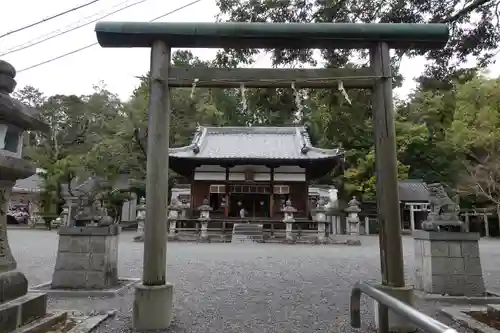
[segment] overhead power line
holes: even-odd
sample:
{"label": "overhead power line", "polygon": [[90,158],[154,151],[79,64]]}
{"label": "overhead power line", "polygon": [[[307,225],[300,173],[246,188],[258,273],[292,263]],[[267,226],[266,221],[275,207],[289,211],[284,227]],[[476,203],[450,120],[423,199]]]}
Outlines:
{"label": "overhead power line", "polygon": [[[150,0],[140,0],[117,9],[104,15],[92,20],[82,24],[78,25],[67,30],[61,32],[55,35],[50,36],[38,41],[22,45],[18,45],[18,46],[6,51],[6,52],[0,54],[0,57],[14,53],[35,46],[44,42],[63,35],[65,34],[81,28],[105,18],[124,10],[140,4]],[[129,1],[124,1],[117,5],[111,8],[116,7],[124,3],[130,2]]]}
{"label": "overhead power line", "polygon": [[[50,59],[47,60],[17,71],[19,73],[47,64],[65,57],[74,54],[92,47],[98,45],[98,43],[97,42],[85,46],[80,48]],[[189,7],[193,5],[202,1],[204,0],[195,0],[183,6],[177,8],[171,11],[161,15],[149,21],[149,22],[153,22],[157,20],[165,17],[179,11]]]}
{"label": "overhead power line", "polygon": [[93,0],[84,4],[70,9],[51,16],[47,18],[41,20],[30,24],[20,28],[15,29],[1,35],[0,34],[0,38],[2,38],[15,33],[22,31],[40,24],[51,20],[69,13],[83,8],[100,1],[101,0]]}

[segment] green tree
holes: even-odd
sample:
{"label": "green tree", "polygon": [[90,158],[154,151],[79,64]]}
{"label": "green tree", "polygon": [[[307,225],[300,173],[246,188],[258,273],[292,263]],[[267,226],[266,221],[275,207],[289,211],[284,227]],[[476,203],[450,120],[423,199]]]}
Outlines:
{"label": "green tree", "polygon": [[[46,198],[51,198],[53,202],[61,204],[61,184],[70,183],[73,178],[79,174],[86,172],[94,173],[93,169],[88,169],[88,152],[110,132],[109,123],[113,121],[120,110],[121,104],[117,97],[106,90],[104,86],[100,85],[95,87],[94,93],[88,96],[62,95],[56,95],[46,98],[38,89],[28,86],[15,93],[15,97],[30,106],[39,108],[41,112],[40,116],[50,127],[50,131],[46,133],[30,133],[29,144],[26,150],[27,158],[31,159],[37,166],[45,170],[42,174],[44,181],[44,190]],[[100,165],[92,163],[92,168],[100,167]]]}
{"label": "green tree", "polygon": [[456,107],[452,123],[447,133],[447,138],[452,146],[463,154],[463,171],[458,184],[464,192],[472,194],[494,206],[500,215],[500,102],[500,79],[489,79],[479,76],[474,79],[463,84],[456,84],[454,91],[456,98]]}

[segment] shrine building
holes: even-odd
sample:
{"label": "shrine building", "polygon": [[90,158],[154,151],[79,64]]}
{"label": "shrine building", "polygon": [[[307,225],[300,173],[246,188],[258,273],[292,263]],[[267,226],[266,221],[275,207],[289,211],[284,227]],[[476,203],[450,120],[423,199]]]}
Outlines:
{"label": "shrine building", "polygon": [[343,153],[341,149],[324,149],[313,147],[309,136],[305,127],[214,127],[202,126],[197,129],[189,146],[170,149],[169,168],[191,180],[190,190],[191,196],[190,201],[191,209],[196,210],[206,198],[212,208],[211,218],[241,218],[240,213],[243,207],[246,217],[252,219],[282,219],[281,209],[287,200],[291,200],[292,204],[297,210],[296,217],[310,219],[309,194],[308,182],[329,173],[343,162]]}

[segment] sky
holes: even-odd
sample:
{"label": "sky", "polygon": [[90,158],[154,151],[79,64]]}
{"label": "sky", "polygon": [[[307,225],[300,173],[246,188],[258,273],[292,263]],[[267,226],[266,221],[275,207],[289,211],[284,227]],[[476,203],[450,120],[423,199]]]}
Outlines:
{"label": "sky", "polygon": [[[92,93],[94,86],[103,81],[109,91],[117,94],[124,100],[128,99],[138,83],[137,77],[147,72],[149,68],[149,49],[145,48],[122,49],[102,48],[97,45],[46,64],[23,71],[26,68],[97,42],[94,30],[95,22],[34,46],[2,56],[2,54],[24,45],[29,44],[54,35],[56,31],[63,31],[88,22],[115,10],[138,1],[139,0],[101,0],[84,8],[17,33],[0,38],[0,58],[11,63],[19,72],[16,78],[19,88],[28,85],[38,88],[48,96],[56,94],[71,94],[80,95]],[[46,0],[42,1],[32,0],[7,1],[3,8],[8,15],[4,15],[0,23],[0,35],[85,3],[91,0]],[[147,21],[187,4],[194,0],[178,0],[174,1],[156,0],[145,0],[143,2],[105,18],[106,21]],[[204,0],[157,21],[162,22],[213,22],[218,12],[215,0]],[[421,58],[403,59],[401,70],[405,80],[402,88],[397,89],[396,95],[403,99],[415,87],[414,78],[420,75],[424,69],[425,61]],[[217,49],[193,49],[193,54],[204,60],[213,59]],[[262,54],[254,66],[263,68],[270,67],[269,55]],[[490,67],[490,75],[500,75],[500,64]]]}

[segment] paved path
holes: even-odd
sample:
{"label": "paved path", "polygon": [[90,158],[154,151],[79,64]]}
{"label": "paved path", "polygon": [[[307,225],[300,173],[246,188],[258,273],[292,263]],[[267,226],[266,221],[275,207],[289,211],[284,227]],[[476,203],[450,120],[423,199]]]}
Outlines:
{"label": "paved path", "polygon": [[[167,276],[169,281],[175,283],[175,320],[169,332],[220,332],[267,332],[285,333],[298,332],[360,332],[350,328],[348,315],[349,293],[352,285],[359,280],[376,281],[380,279],[378,243],[377,237],[362,237],[363,246],[320,246],[265,244],[248,245],[169,243]],[[24,271],[32,285],[49,281],[52,275],[57,247],[57,233],[53,231],[10,229],[8,235],[20,270]],[[129,293],[111,300],[97,299],[84,299],[50,300],[51,308],[79,309],[85,311],[117,308],[119,314],[100,328],[98,332],[128,332],[133,295]],[[119,274],[123,277],[140,277],[142,266],[142,243],[132,242],[133,233],[126,232],[121,235],[119,253]],[[500,290],[500,240],[482,240],[481,245],[481,254],[488,287]],[[404,246],[406,270],[410,284],[413,255],[413,245],[410,237],[404,237]],[[363,311],[363,332],[368,332],[373,328],[372,303],[365,300]],[[432,304],[420,304],[430,313],[434,312]]]}

